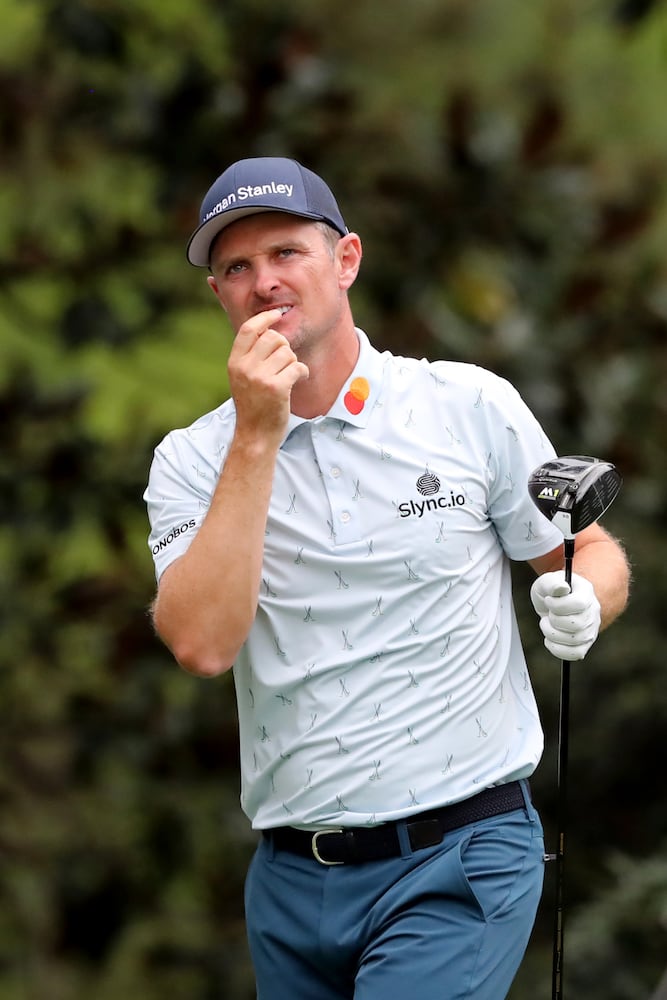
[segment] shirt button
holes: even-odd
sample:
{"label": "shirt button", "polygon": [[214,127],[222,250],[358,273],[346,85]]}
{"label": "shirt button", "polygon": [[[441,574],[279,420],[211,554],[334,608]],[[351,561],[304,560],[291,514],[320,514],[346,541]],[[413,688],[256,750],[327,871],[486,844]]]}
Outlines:
{"label": "shirt button", "polygon": [[331,477],[336,478],[340,477],[341,473],[341,469],[338,467],[332,467],[330,471],[331,471]]}
{"label": "shirt button", "polygon": [[352,516],[349,511],[343,511],[340,516],[340,520],[345,524],[346,524],[351,520],[351,516]]}

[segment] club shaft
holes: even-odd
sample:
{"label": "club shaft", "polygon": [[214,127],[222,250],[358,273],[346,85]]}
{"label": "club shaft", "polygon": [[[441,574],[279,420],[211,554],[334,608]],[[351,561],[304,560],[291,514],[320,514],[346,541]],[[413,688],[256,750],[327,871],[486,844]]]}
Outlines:
{"label": "club shaft", "polygon": [[[570,662],[561,660],[560,702],[558,738],[558,806],[558,842],[556,858],[556,896],[552,977],[552,1000],[562,1000],[563,996],[564,917],[564,862],[567,819],[567,789],[569,738]],[[575,542],[573,538],[565,538],[564,544],[565,554],[565,580],[570,586],[572,581],[572,566]]]}

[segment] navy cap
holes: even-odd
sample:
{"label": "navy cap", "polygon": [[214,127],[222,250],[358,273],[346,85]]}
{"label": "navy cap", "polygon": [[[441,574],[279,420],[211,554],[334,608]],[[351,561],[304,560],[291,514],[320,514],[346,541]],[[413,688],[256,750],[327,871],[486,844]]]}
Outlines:
{"label": "navy cap", "polygon": [[187,258],[194,266],[209,266],[210,247],[217,235],[228,225],[250,214],[269,211],[278,211],[327,223],[344,236],[348,231],[332,192],[319,176],[292,159],[276,157],[262,157],[241,160],[231,165],[217,179],[207,193],[201,205],[199,226],[192,235],[187,246]]}

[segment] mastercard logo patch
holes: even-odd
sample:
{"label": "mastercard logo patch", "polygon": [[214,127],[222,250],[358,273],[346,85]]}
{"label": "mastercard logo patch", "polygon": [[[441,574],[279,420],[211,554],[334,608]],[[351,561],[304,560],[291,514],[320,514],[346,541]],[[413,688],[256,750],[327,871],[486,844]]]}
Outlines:
{"label": "mastercard logo patch", "polygon": [[349,412],[356,415],[361,412],[370,393],[370,386],[367,380],[361,376],[353,379],[343,399],[345,405]]}

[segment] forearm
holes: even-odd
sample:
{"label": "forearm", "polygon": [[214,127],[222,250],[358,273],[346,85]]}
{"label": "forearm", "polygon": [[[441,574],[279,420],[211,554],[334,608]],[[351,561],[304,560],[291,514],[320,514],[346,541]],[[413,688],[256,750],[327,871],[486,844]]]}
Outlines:
{"label": "forearm", "polygon": [[598,525],[593,524],[576,535],[573,561],[571,588],[565,585],[563,570],[564,566],[564,545],[531,562],[538,576],[531,588],[531,600],[540,619],[540,628],[545,638],[545,646],[553,655],[566,660],[582,660],[602,628],[609,626],[626,606],[629,591],[630,569],[622,546]]}
{"label": "forearm", "polygon": [[630,581],[630,568],[624,551],[620,543],[599,528],[599,534],[595,533],[591,538],[584,538],[585,532],[575,540],[575,553],[573,561],[573,571],[591,582],[600,605],[601,615],[601,629],[606,628],[620,615],[627,605]]}
{"label": "forearm", "polygon": [[255,618],[261,575],[266,522],[275,466],[276,446],[265,439],[257,436],[250,439],[234,438],[207,515],[188,551],[167,570],[162,578],[153,608],[154,623],[158,633],[184,669],[201,676],[212,676],[231,668]]}

